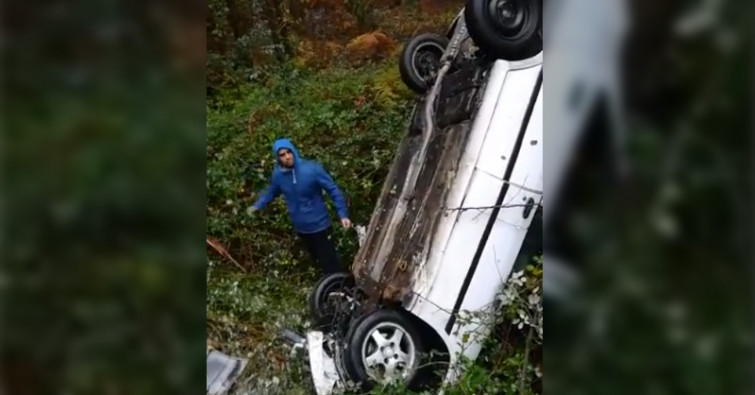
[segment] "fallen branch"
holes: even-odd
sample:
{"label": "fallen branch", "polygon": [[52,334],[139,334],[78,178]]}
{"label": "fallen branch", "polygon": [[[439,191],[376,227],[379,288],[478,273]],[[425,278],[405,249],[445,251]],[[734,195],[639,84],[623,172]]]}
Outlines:
{"label": "fallen branch", "polygon": [[240,269],[245,273],[247,273],[247,270],[233,258],[224,246],[218,241],[214,239],[208,237],[206,240],[207,244],[211,247],[223,257],[231,261]]}

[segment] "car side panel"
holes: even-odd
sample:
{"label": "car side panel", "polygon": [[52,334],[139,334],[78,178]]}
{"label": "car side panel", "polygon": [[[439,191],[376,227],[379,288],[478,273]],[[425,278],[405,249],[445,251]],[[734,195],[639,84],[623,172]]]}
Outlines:
{"label": "car side panel", "polygon": [[[533,115],[522,143],[514,169],[509,180],[509,186],[484,250],[460,309],[462,315],[467,311],[493,311],[493,304],[510,274],[536,210],[542,200],[543,174],[543,131],[541,115]],[[480,325],[480,319],[466,324],[461,318],[458,327],[460,337],[468,334],[470,338],[478,337],[481,341],[488,333],[489,328]],[[464,348],[466,357],[475,358],[480,350],[480,343],[473,342]],[[542,94],[540,94],[532,112],[542,115]]]}
{"label": "car side panel", "polygon": [[477,168],[502,180],[507,165],[508,165],[519,128],[528,106],[528,100],[521,100],[531,96],[533,87],[538,77],[541,67],[535,66],[521,70],[513,70],[508,72],[496,104],[501,110],[494,112],[490,124],[494,125],[485,135],[485,141],[477,161]]}
{"label": "car side panel", "polygon": [[[433,281],[434,285],[424,297],[420,297],[417,302],[425,320],[441,326],[447,322],[471,262],[475,253],[475,249],[483,234],[485,226],[491,216],[491,210],[485,210],[473,209],[460,212],[458,216],[448,243],[442,255],[440,267]],[[463,208],[490,206],[494,204],[503,185],[502,181],[484,172],[477,171],[473,176],[470,189],[465,200]],[[432,302],[422,305],[427,299]]]}
{"label": "car side panel", "polygon": [[[449,214],[440,224],[427,263],[427,269],[420,273],[415,284],[416,299],[408,309],[432,326],[446,343],[451,353],[461,350],[462,333],[456,333],[458,322],[452,331],[445,330],[480,242],[492,210],[467,210],[473,207],[493,206],[501,193],[506,166],[501,166],[495,161],[496,157],[505,156],[508,164],[516,140],[520,133],[528,106],[532,106],[529,124],[525,130],[519,156],[509,181],[536,191],[542,191],[542,94],[533,94],[541,69],[540,64],[518,70],[509,70],[504,61],[492,70],[489,82],[497,85],[487,86],[486,98],[480,109],[452,191],[447,202],[448,207],[461,207],[466,210]],[[461,310],[491,305],[510,272],[536,208],[526,218],[522,218],[523,207],[499,210],[467,292],[470,296],[462,298]],[[513,203],[512,199],[533,198],[535,205],[541,202],[541,193],[527,192],[511,186],[504,197],[504,202]],[[508,89],[514,79],[521,81],[515,88]],[[492,91],[498,95],[492,99],[488,96]],[[506,100],[494,100],[505,96]],[[465,177],[465,171],[472,175]],[[509,101],[520,102],[513,105]]]}
{"label": "car side panel", "polygon": [[[481,105],[477,110],[471,125],[465,125],[469,135],[462,155],[455,173],[448,175],[453,178],[450,183],[450,187],[445,203],[446,207],[453,208],[462,207],[473,179],[480,154],[485,144],[486,131],[489,126],[503,86],[508,67],[505,62],[499,62],[488,72],[487,81],[484,90],[480,95]],[[440,220],[429,248],[428,255],[422,269],[414,272],[413,292],[420,295],[427,295],[435,282],[451,237],[452,233],[462,211],[454,210],[446,212]],[[412,309],[411,305],[407,305],[406,309]]]}

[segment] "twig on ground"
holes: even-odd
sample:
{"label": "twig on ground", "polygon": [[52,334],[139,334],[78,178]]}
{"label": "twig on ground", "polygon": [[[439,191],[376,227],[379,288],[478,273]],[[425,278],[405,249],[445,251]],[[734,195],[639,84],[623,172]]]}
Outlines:
{"label": "twig on ground", "polygon": [[247,270],[233,258],[224,246],[218,241],[207,236],[206,243],[210,246],[215,250],[223,257],[231,261],[240,269],[245,273],[247,273]]}

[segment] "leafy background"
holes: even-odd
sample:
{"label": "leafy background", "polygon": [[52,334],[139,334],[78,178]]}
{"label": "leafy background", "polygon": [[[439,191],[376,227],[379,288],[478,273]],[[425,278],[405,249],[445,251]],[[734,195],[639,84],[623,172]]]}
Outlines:
{"label": "leafy background", "polygon": [[[275,1],[211,1],[208,19],[208,82],[207,205],[208,236],[218,241],[238,264],[231,262],[213,249],[208,250],[207,344],[228,353],[251,359],[236,388],[239,393],[308,393],[313,390],[305,358],[289,355],[284,344],[275,337],[282,326],[303,333],[308,327],[307,296],[318,275],[291,230],[281,198],[250,219],[244,211],[266,185],[273,165],[271,142],[278,137],[291,137],[303,156],[320,161],[345,193],[353,223],[366,226],[399,142],[405,132],[416,96],[400,81],[397,60],[403,41],[420,32],[445,33],[463,1]],[[490,353],[473,366],[468,380],[459,385],[455,393],[519,393],[520,387],[532,392],[537,377],[533,365],[526,359],[522,338],[498,343],[495,336],[490,339]],[[347,265],[357,251],[357,232],[335,226],[338,253]],[[404,388],[375,389],[379,393],[406,393]],[[536,270],[532,282],[542,274]],[[526,367],[525,380],[519,378]]]}

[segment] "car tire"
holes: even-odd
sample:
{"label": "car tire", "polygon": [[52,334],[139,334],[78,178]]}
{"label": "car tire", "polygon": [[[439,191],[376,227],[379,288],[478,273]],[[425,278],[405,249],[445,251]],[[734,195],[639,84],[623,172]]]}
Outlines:
{"label": "car tire", "polygon": [[412,91],[421,94],[425,93],[431,85],[427,81],[434,81],[433,73],[437,74],[440,68],[440,61],[445,50],[449,42],[448,38],[441,35],[430,33],[425,33],[413,37],[406,42],[399,58],[399,69],[402,80]]}
{"label": "car tire", "polygon": [[[411,389],[416,390],[423,379],[421,369],[423,362],[424,347],[421,337],[411,321],[404,313],[397,310],[387,308],[374,311],[361,317],[352,325],[345,338],[344,359],[344,367],[350,379],[354,382],[359,384],[361,389],[368,391],[377,384],[385,384],[392,380],[398,380]],[[388,376],[390,369],[396,374],[392,377]]]}
{"label": "car tire", "polygon": [[348,273],[341,272],[324,275],[315,285],[309,297],[309,304],[310,312],[317,326],[322,327],[327,327],[334,317],[335,312],[327,302],[330,295],[336,292],[340,292],[347,291],[353,287],[353,280]]}
{"label": "car tire", "polygon": [[464,14],[470,37],[483,52],[498,59],[513,60],[520,60],[532,57],[541,51],[543,46],[542,33],[542,0],[466,0]]}

